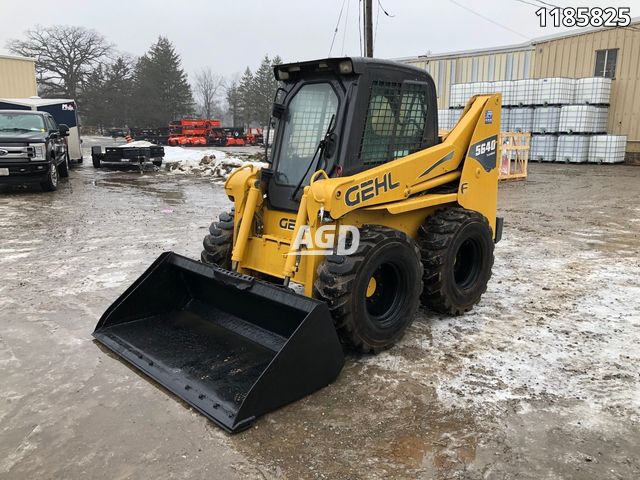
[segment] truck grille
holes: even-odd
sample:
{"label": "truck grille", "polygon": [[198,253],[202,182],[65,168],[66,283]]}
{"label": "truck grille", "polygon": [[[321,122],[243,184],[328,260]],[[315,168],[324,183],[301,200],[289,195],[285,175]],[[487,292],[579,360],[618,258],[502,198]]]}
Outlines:
{"label": "truck grille", "polygon": [[8,161],[23,160],[27,161],[34,156],[34,152],[32,147],[25,146],[21,146],[5,144],[0,144],[0,163],[6,162]]}

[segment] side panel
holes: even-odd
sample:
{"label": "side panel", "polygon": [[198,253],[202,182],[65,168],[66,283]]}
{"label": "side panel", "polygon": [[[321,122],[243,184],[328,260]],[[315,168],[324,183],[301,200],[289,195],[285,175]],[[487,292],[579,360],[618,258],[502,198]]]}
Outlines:
{"label": "side panel", "polygon": [[4,109],[9,110],[31,110],[31,107],[22,105],[15,104],[8,102],[0,102],[0,110]]}
{"label": "side panel", "polygon": [[458,203],[465,208],[480,212],[487,218],[495,237],[496,227],[497,199],[497,190],[499,170],[498,160],[500,156],[499,132],[501,109],[501,95],[495,95],[485,105],[470,142],[463,166],[458,193]]}

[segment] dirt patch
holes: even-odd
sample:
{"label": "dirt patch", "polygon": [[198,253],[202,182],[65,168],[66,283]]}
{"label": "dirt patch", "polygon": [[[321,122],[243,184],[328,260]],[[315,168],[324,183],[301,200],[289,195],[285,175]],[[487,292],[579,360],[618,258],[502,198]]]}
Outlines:
{"label": "dirt patch", "polygon": [[200,176],[94,170],[89,164],[75,169],[55,194],[43,194],[32,189],[14,189],[0,194],[0,377],[0,477],[13,478],[356,478],[519,479],[558,478],[639,478],[640,407],[640,169],[634,167],[533,164],[529,181],[500,185],[500,214],[505,217],[504,239],[497,247],[494,274],[480,305],[464,317],[445,318],[422,309],[400,345],[378,356],[350,357],[337,382],[311,396],[261,418],[251,430],[231,437],[193,410],[97,347],[89,337],[101,313],[162,251],[171,250],[197,259],[209,221],[230,205],[221,187]]}

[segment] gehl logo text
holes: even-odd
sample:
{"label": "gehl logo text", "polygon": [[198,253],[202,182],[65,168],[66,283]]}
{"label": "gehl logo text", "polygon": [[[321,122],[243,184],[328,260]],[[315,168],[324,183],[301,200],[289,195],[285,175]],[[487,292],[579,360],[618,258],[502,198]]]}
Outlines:
{"label": "gehl logo text", "polygon": [[381,177],[365,181],[351,187],[346,191],[345,198],[345,202],[347,206],[354,206],[371,199],[385,192],[398,188],[400,186],[400,182],[393,182],[391,173],[387,173]]}
{"label": "gehl logo text", "polygon": [[295,220],[296,219],[292,218],[282,217],[279,222],[279,226],[283,229],[293,231],[295,228]]}

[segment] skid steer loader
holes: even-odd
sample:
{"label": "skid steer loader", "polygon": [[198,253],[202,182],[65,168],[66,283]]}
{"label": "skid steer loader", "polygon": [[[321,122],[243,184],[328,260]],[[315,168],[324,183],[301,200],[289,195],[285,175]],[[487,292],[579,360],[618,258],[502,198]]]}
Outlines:
{"label": "skid steer loader", "polygon": [[358,58],[336,58],[275,66],[274,73],[280,84],[273,107],[275,134],[269,167],[241,166],[228,179],[224,187],[234,207],[210,226],[200,262],[166,252],[104,313],[93,334],[97,340],[232,433],[247,428],[258,416],[326,386],[336,378],[344,364],[343,347],[373,354],[396,344],[412,321],[420,303],[436,312],[458,315],[469,310],[486,290],[493,262],[494,243],[501,238],[502,222],[496,215],[501,95],[483,95],[470,99],[457,125],[445,137],[438,137],[436,94],[433,80],[425,71],[393,62]]}

